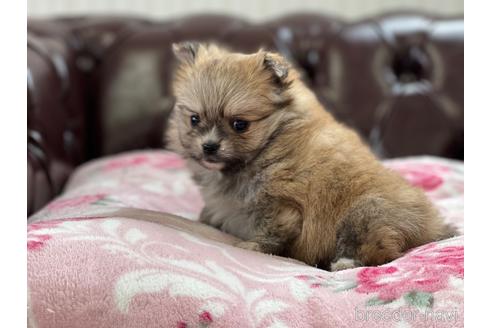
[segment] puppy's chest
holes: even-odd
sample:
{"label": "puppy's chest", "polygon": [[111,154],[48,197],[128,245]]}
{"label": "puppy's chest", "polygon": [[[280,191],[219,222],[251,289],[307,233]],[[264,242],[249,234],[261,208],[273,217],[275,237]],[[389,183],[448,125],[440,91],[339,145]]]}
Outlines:
{"label": "puppy's chest", "polygon": [[258,175],[246,177],[242,176],[228,177],[219,177],[209,180],[207,184],[202,184],[203,195],[209,216],[209,222],[222,230],[243,239],[249,239],[253,237],[255,221],[255,210],[258,199],[262,189],[262,178]]}

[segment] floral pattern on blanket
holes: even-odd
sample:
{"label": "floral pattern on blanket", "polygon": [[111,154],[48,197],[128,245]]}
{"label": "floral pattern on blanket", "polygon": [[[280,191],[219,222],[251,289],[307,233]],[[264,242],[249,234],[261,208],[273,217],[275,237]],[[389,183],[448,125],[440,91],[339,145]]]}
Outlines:
{"label": "floral pattern on blanket", "polygon": [[[401,258],[380,267],[366,267],[332,273],[267,255],[251,252],[194,236],[182,231],[152,223],[122,218],[97,218],[103,208],[124,206],[169,212],[195,219],[203,204],[183,161],[176,155],[161,151],[148,151],[123,154],[86,164],[76,172],[67,186],[65,193],[31,218],[39,221],[28,225],[28,254],[29,320],[36,327],[310,327],[451,327],[463,327],[463,235],[414,248]],[[386,161],[385,165],[401,174],[417,187],[423,188],[448,221],[463,228],[463,164],[427,156]]]}
{"label": "floral pattern on blanket", "polygon": [[98,213],[107,212],[108,208],[130,207],[171,213],[194,220],[197,219],[203,204],[198,188],[193,182],[184,160],[176,154],[163,151],[131,152],[99,160],[93,161],[81,166],[72,176],[67,185],[63,194],[34,215],[31,219],[37,221],[56,218],[87,217],[97,216]]}

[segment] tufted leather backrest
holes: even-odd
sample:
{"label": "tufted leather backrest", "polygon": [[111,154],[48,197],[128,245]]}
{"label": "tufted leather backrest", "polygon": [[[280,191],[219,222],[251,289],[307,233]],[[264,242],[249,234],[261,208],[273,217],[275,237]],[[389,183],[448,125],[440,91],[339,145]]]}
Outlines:
{"label": "tufted leather backrest", "polygon": [[59,191],[73,167],[88,159],[125,150],[148,147],[160,147],[167,117],[173,105],[170,89],[170,81],[175,61],[171,51],[171,43],[185,40],[216,41],[238,51],[252,52],[261,47],[277,51],[289,58],[301,70],[304,79],[321,101],[337,118],[356,129],[378,155],[384,157],[427,154],[463,159],[463,18],[439,18],[417,13],[394,13],[350,23],[329,16],[298,14],[259,24],[253,24],[237,18],[217,15],[201,15],[165,22],[158,22],[130,17],[87,17],[28,21],[28,155],[29,211],[36,209]]}
{"label": "tufted leather backrest", "polygon": [[[62,39],[54,38],[50,32],[46,34],[42,31],[36,32],[29,29],[27,41],[27,103],[28,119],[27,123],[28,191],[28,213],[42,206],[59,192],[75,165],[84,161],[87,157],[86,138],[87,130],[84,101],[85,82],[81,73],[75,65],[77,54],[71,46]],[[47,23],[42,25],[48,30],[54,27]]]}

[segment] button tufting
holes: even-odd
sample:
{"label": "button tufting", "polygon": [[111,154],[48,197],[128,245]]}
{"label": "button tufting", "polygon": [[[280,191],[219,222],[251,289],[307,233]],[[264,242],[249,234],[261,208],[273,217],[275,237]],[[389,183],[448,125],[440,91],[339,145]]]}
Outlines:
{"label": "button tufting", "polygon": [[76,64],[78,68],[79,69],[84,72],[88,72],[92,70],[93,69],[95,65],[94,60],[93,58],[87,55],[79,55],[76,60]]}
{"label": "button tufting", "polygon": [[[406,14],[396,13],[349,23],[319,14],[295,14],[263,23],[251,23],[225,16],[202,15],[165,22],[156,22],[132,18],[86,17],[71,19],[28,21],[28,71],[27,75],[28,103],[28,162],[33,171],[28,180],[28,188],[32,190],[30,211],[34,211],[56,194],[73,167],[91,158],[101,156],[106,144],[119,150],[159,146],[173,100],[170,82],[174,61],[170,60],[171,43],[184,39],[205,40],[213,38],[234,50],[252,52],[260,47],[281,53],[290,60],[326,107],[344,123],[356,129],[379,155],[387,157],[421,154],[463,158],[463,22],[461,18],[442,18],[421,14]],[[122,58],[144,50],[156,55],[159,64],[148,73],[128,77],[130,88],[123,88],[116,100],[109,96],[119,80],[114,78],[131,69]],[[155,87],[155,97],[137,96],[131,110],[152,109],[138,114],[138,120],[132,115],[113,121],[112,109],[120,107],[121,95],[134,94],[136,84]],[[120,137],[123,130],[132,137]],[[40,182],[38,176],[46,177]]]}
{"label": "button tufting", "polygon": [[70,153],[76,140],[75,141],[75,136],[73,132],[69,130],[65,130],[63,133],[63,138],[65,151],[68,153]]}
{"label": "button tufting", "polygon": [[401,83],[407,83],[418,82],[429,79],[430,73],[430,60],[428,55],[421,46],[414,45],[403,48],[397,51],[394,56],[391,63],[392,69],[397,81]]}

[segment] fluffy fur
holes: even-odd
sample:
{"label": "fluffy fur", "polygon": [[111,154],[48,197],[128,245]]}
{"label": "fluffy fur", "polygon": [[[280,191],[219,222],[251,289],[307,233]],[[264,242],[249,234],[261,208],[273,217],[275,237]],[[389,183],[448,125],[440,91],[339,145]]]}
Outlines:
{"label": "fluffy fur", "polygon": [[[252,54],[233,53],[213,45],[184,43],[173,46],[180,63],[176,71],[173,86],[176,103],[170,121],[167,137],[168,146],[188,159],[195,180],[201,187],[206,205],[199,220],[243,239],[237,246],[247,249],[295,258],[311,265],[334,270],[360,265],[379,265],[397,258],[410,248],[451,236],[454,232],[453,228],[445,225],[435,209],[421,191],[411,186],[398,175],[383,167],[355,132],[335,121],[300,79],[297,71],[280,55],[263,51]],[[203,154],[202,143],[213,142],[221,145],[216,154],[210,155]],[[239,133],[232,128],[237,120],[249,121],[247,130]],[[195,127],[189,122],[192,115],[200,118]]]}

